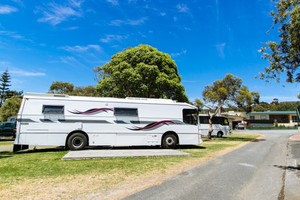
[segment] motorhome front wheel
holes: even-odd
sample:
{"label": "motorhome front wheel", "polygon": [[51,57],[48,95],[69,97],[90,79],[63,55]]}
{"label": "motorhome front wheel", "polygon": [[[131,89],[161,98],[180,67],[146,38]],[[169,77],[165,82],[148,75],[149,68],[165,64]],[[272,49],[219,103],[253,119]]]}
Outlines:
{"label": "motorhome front wheel", "polygon": [[68,144],[69,149],[74,150],[80,150],[84,149],[87,145],[87,139],[85,135],[81,133],[75,133],[71,135],[68,139],[67,146]]}

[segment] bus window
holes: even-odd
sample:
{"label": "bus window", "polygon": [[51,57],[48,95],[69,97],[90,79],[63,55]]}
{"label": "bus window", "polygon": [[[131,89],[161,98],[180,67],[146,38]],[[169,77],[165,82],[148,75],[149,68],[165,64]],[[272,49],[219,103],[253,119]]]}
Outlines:
{"label": "bus window", "polygon": [[200,124],[209,124],[209,117],[207,116],[199,116]]}
{"label": "bus window", "polygon": [[197,125],[198,123],[197,117],[197,113],[198,113],[196,109],[183,109],[183,122],[187,124]]}

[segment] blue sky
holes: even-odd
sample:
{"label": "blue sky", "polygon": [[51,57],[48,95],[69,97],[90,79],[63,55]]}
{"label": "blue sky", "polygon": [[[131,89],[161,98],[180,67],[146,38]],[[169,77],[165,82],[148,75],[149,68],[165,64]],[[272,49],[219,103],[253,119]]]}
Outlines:
{"label": "blue sky", "polygon": [[41,1],[31,0],[1,0],[0,5],[0,73],[7,69],[11,76],[11,89],[27,92],[48,92],[50,86],[53,81],[63,81],[70,82],[77,86],[97,85],[96,75],[93,69],[108,62],[114,54],[130,47],[134,47],[140,44],[148,44],[163,52],[170,54],[177,64],[187,94],[192,102],[195,98],[200,98],[205,85],[210,85],[216,80],[222,79],[226,74],[231,73],[243,79],[243,83],[252,91],[260,92],[261,101],[271,102],[273,98],[277,98],[281,101],[289,101],[296,100],[299,93],[299,84],[288,84],[284,82],[278,83],[273,82],[269,83],[253,78],[261,72],[268,63],[262,59],[258,51],[266,41],[277,40],[277,29],[267,34],[272,24],[272,20],[269,14],[274,5],[268,0],[140,0],[45,0]]}

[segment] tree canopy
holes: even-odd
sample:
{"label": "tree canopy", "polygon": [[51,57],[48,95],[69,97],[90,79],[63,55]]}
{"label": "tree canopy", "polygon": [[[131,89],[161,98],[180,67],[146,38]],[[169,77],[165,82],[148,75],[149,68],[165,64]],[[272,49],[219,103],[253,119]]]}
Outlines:
{"label": "tree canopy", "polygon": [[[233,103],[237,105],[240,108],[247,112],[251,112],[252,104],[259,102],[259,92],[250,92],[246,86],[242,85],[242,79],[231,74],[227,74],[224,79],[215,81],[212,85],[205,86],[204,90],[202,94],[203,98],[206,103],[211,103],[217,106],[215,110],[209,106],[206,106],[210,109],[208,110],[210,129],[208,134],[208,138],[210,138],[213,130],[212,125],[212,118],[220,112],[222,106],[226,104]],[[211,113],[211,110],[215,111]]]}
{"label": "tree canopy", "polygon": [[217,106],[221,106],[225,104],[226,101],[234,101],[238,91],[241,87],[242,83],[242,79],[239,78],[231,74],[227,74],[224,78],[225,79],[215,81],[212,85],[205,86],[204,90],[202,94],[205,102],[210,102],[213,104],[217,104]]}
{"label": "tree canopy", "polygon": [[280,74],[286,73],[287,77],[286,82],[300,82],[300,17],[300,0],[274,0],[276,7],[276,12],[272,11],[271,15],[273,18],[273,27],[278,27],[279,31],[280,42],[271,41],[267,42],[264,47],[260,50],[262,54],[264,59],[268,60],[270,65],[265,68],[265,72],[260,74],[262,79],[275,79],[278,83],[280,80]]}
{"label": "tree canopy", "polygon": [[15,96],[8,98],[4,103],[2,107],[0,109],[0,120],[3,121],[7,121],[8,117],[17,115],[19,109],[21,104],[22,98]]}
{"label": "tree canopy", "polygon": [[6,100],[14,96],[18,97],[22,97],[23,93],[23,91],[10,90],[9,87],[11,86],[10,84],[11,80],[10,82],[11,77],[8,71],[9,70],[5,70],[0,77],[0,108]]}
{"label": "tree canopy", "polygon": [[300,101],[296,102],[290,101],[292,102],[283,102],[273,103],[275,102],[269,103],[265,102],[261,102],[253,107],[253,111],[257,111],[255,112],[262,111],[295,111],[298,106],[300,106]]}
{"label": "tree canopy", "polygon": [[5,70],[2,74],[0,78],[0,105],[1,107],[3,103],[7,98],[7,94],[9,90],[10,84],[10,80],[11,78],[9,72],[8,74],[8,70]]}
{"label": "tree canopy", "polygon": [[68,82],[56,81],[52,83],[49,89],[49,93],[64,94],[72,95],[77,96],[98,96],[97,92],[96,87],[92,86],[79,87],[75,87],[74,84]]}
{"label": "tree canopy", "polygon": [[100,96],[121,97],[119,98],[130,97],[161,98],[165,98],[188,102],[188,100],[184,88],[181,83],[181,79],[178,73],[177,67],[175,63],[168,54],[159,51],[155,48],[148,45],[139,45],[139,46],[127,49],[114,55],[110,61],[102,66],[97,68],[96,71],[100,80],[97,86]]}
{"label": "tree canopy", "polygon": [[241,88],[237,91],[237,95],[234,101],[235,101],[236,104],[238,108],[248,113],[252,111],[253,105],[255,105],[259,104],[259,102],[260,96],[258,92],[250,92],[247,87],[248,86],[241,86]]}
{"label": "tree canopy", "polygon": [[66,94],[70,94],[72,93],[74,89],[74,85],[71,83],[59,81],[56,81],[52,83],[49,90],[50,93]]}

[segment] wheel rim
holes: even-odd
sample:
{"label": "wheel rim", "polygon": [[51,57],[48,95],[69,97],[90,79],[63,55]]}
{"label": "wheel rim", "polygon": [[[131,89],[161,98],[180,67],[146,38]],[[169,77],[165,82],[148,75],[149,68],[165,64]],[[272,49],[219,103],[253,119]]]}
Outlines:
{"label": "wheel rim", "polygon": [[81,138],[79,137],[75,137],[72,141],[72,145],[75,147],[79,147],[82,146],[83,142]]}
{"label": "wheel rim", "polygon": [[175,142],[173,138],[171,137],[167,137],[166,139],[166,143],[169,147],[170,146],[174,145]]}

